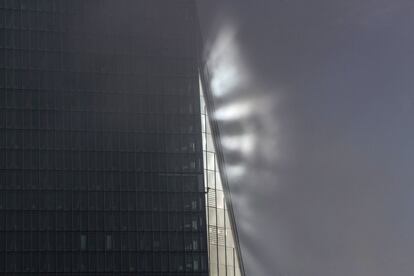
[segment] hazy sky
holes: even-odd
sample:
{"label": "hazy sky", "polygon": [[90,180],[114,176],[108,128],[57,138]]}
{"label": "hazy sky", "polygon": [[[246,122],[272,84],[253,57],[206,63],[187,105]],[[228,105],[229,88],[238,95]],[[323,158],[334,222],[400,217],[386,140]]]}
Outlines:
{"label": "hazy sky", "polygon": [[[407,0],[209,0],[198,1],[203,32],[208,45],[213,45],[223,29],[230,27],[237,30],[232,44],[239,50],[238,58],[246,69],[249,81],[241,84],[225,102],[261,98],[273,108],[263,108],[261,101],[252,101],[254,119],[240,119],[240,136],[247,129],[255,129],[254,153],[234,155],[228,150],[227,159],[245,165],[244,177],[231,177],[236,216],[240,224],[240,235],[248,276],[288,275],[293,276],[369,276],[414,275],[414,29],[414,2]],[[228,124],[223,123],[224,133]]]}

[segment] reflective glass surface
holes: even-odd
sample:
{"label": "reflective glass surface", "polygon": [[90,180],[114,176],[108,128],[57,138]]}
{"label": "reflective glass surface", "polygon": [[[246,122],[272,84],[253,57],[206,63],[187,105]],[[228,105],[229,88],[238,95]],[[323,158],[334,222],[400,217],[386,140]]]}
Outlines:
{"label": "reflective glass surface", "polygon": [[210,276],[241,276],[240,270],[235,242],[226,202],[224,194],[220,171],[218,164],[216,150],[213,141],[214,138],[211,129],[205,100],[202,89],[200,89],[201,118],[202,122],[203,148],[204,179],[207,191],[206,202],[207,206],[206,211],[207,215],[209,254]]}
{"label": "reflective glass surface", "polygon": [[202,149],[195,33],[195,1],[121,0],[0,0],[0,275],[182,275],[208,275],[206,217],[202,162]]}

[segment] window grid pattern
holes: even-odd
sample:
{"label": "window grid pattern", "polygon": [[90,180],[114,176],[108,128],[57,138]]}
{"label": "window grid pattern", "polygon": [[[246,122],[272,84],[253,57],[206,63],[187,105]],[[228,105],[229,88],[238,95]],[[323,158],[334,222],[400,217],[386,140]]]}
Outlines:
{"label": "window grid pattern", "polygon": [[219,167],[217,163],[217,158],[207,110],[202,88],[200,83],[201,122],[202,127],[204,179],[207,190],[206,201],[206,207],[208,231],[209,255],[210,276],[241,276],[238,262],[237,251],[234,244],[234,240],[226,204],[221,179]]}
{"label": "window grid pattern", "polygon": [[207,275],[207,240],[202,158],[201,128],[199,118],[199,95],[193,34],[194,7],[191,1],[181,0],[174,5],[155,0],[0,0],[0,275]]}

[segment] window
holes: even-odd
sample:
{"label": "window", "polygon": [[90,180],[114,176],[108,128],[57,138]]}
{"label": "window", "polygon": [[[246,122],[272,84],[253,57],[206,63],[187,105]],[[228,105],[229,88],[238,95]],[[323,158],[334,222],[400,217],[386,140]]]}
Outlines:
{"label": "window", "polygon": [[86,250],[87,248],[87,238],[86,234],[81,234],[80,237],[80,249],[82,250]]}
{"label": "window", "polygon": [[[78,13],[86,8],[83,0],[66,1],[30,0],[6,0],[8,9],[0,9],[0,27],[8,26],[9,30],[4,30],[4,39],[0,41],[0,64],[5,68],[0,73],[0,86],[7,86],[8,92],[0,96],[0,104],[3,109],[0,126],[6,127],[0,134],[0,147],[4,148],[0,157],[0,189],[4,189],[0,194],[0,230],[6,231],[6,236],[0,234],[0,275],[4,266],[9,265],[10,269],[19,268],[20,272],[51,274],[57,271],[70,273],[119,272],[166,272],[170,269],[177,273],[200,271],[202,256],[194,256],[195,251],[206,251],[201,240],[204,188],[199,157],[202,142],[197,134],[200,127],[196,99],[195,59],[175,56],[182,53],[189,39],[174,36],[162,38],[169,45],[170,59],[148,56],[146,47],[160,50],[158,38],[141,39],[142,33],[119,35],[119,31],[112,29],[117,35],[94,33],[93,29],[78,32],[80,26],[92,27],[86,23],[73,28],[67,23],[84,20]],[[90,2],[87,7],[100,7],[98,11],[106,5]],[[156,16],[144,28],[158,25]],[[1,249],[7,247],[18,252],[11,251],[5,256]],[[147,10],[138,3],[134,12]],[[109,39],[113,42],[102,47],[98,44]],[[72,35],[61,34],[70,27]],[[122,47],[129,43],[126,39],[133,40],[132,46]],[[153,255],[154,248],[162,254]],[[174,9],[187,9],[170,5]],[[192,171],[198,175],[188,176]]]}

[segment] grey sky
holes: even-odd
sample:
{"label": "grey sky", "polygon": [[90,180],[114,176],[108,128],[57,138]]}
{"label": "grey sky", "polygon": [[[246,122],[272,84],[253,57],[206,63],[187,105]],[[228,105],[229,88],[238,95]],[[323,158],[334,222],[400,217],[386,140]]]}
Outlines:
{"label": "grey sky", "polygon": [[261,156],[263,149],[253,158],[240,156],[241,162],[250,163],[247,176],[241,179],[230,179],[234,191],[236,214],[240,224],[240,234],[248,276],[288,275],[293,276],[357,276],[414,275],[414,169],[414,77],[414,5],[412,1],[360,0],[339,1],[317,0],[211,0],[198,2],[205,39],[211,42],[223,26],[232,23],[238,30],[236,40],[253,80],[243,93],[253,97],[258,93],[253,87],[260,87],[260,93],[276,103],[271,113],[258,115],[257,126],[258,149],[264,147],[277,139],[278,149],[265,153],[274,157]]}

